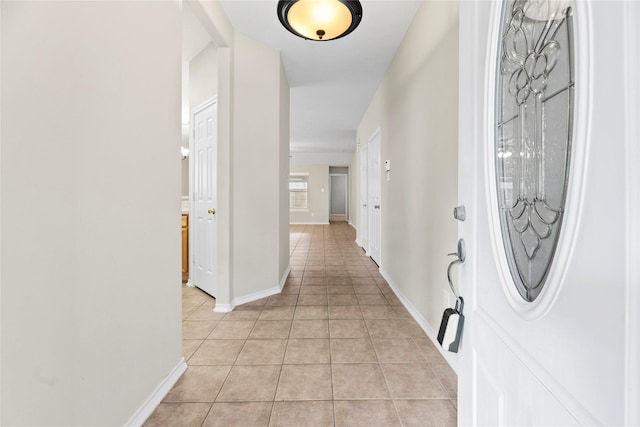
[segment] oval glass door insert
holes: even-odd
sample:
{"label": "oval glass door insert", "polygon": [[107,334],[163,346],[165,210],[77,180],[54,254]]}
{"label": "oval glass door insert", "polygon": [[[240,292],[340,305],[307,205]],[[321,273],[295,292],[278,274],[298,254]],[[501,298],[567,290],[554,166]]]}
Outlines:
{"label": "oval glass door insert", "polygon": [[496,180],[502,237],[510,272],[518,292],[525,301],[534,301],[542,291],[556,248],[563,217],[571,153],[574,93],[573,34],[571,0],[512,0],[503,2],[497,69],[495,147]]}

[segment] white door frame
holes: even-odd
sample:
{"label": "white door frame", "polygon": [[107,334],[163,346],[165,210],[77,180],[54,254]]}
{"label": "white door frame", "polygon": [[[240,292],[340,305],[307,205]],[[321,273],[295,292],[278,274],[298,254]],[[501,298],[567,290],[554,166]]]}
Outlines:
{"label": "white door frame", "polygon": [[369,139],[367,145],[367,190],[368,194],[367,201],[367,210],[369,213],[368,223],[367,248],[367,253],[381,268],[382,264],[382,183],[382,179],[381,168],[377,171],[378,175],[378,190],[379,204],[377,209],[379,217],[378,237],[379,237],[378,257],[377,261],[372,255],[372,241],[373,233],[370,232],[373,225],[370,217],[372,212],[376,209],[375,205],[371,207],[371,199],[372,187],[370,177],[372,173],[369,162],[372,153],[371,148],[371,144],[373,140],[378,139],[378,149],[377,153],[379,165],[381,167],[381,154],[382,148],[381,133],[381,129],[379,126]]}
{"label": "white door frame", "polygon": [[358,213],[358,223],[356,243],[367,253],[368,251],[368,171],[368,144],[362,144],[359,148],[359,168],[358,172],[359,182],[358,207],[357,211]]}

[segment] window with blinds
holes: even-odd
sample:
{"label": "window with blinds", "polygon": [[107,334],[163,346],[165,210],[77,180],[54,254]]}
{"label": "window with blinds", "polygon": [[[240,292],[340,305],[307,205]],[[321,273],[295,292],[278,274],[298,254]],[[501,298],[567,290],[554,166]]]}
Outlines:
{"label": "window with blinds", "polygon": [[290,209],[295,210],[304,210],[308,209],[308,174],[290,174],[289,181],[289,193]]}

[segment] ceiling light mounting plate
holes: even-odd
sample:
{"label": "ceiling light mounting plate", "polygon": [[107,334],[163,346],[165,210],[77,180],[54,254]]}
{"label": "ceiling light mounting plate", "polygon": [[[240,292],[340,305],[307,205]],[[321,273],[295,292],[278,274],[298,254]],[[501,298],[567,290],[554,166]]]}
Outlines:
{"label": "ceiling light mounting plate", "polygon": [[277,7],[277,15],[282,25],[290,32],[295,35],[308,40],[321,41],[335,40],[351,33],[360,23],[362,19],[362,4],[357,0],[279,0]]}

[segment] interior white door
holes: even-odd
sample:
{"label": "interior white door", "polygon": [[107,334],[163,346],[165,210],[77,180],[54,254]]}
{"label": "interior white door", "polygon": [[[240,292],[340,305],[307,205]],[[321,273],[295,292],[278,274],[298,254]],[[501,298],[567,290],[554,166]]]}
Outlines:
{"label": "interior white door", "polygon": [[[512,25],[499,31],[503,2],[460,2],[460,53],[459,203],[466,206],[466,220],[459,223],[459,236],[466,241],[466,260],[458,269],[466,319],[458,362],[458,425],[524,426],[539,425],[637,425],[639,393],[638,310],[638,195],[638,118],[639,32],[634,28],[640,20],[638,1],[529,1],[508,2],[505,8]],[[565,30],[574,37],[574,82],[573,121],[569,128],[571,144],[565,207],[550,216],[541,204],[552,178],[541,175],[556,147],[558,129],[554,129],[555,102],[564,98],[565,109],[570,103],[566,89],[548,90],[553,76],[546,81],[536,79],[553,68],[552,62],[570,43],[549,44]],[[513,266],[508,259],[509,244],[503,243],[503,215],[512,215],[513,221],[530,214],[512,245],[532,260],[545,251],[545,239],[562,223],[542,292],[530,303],[516,289]],[[502,112],[496,109],[497,70],[506,74],[519,112],[514,115],[513,133],[504,137],[502,149],[495,142],[499,131],[495,122]],[[548,12],[531,10],[535,4],[550,8],[571,6],[573,29],[548,21]],[[521,28],[534,20],[542,20],[542,36],[536,37],[531,57],[520,54],[528,42]],[[506,156],[512,156],[518,175],[498,188],[499,166]],[[512,196],[509,205],[499,209],[498,200],[509,192]],[[541,127],[528,119],[551,114]],[[526,210],[513,209],[521,198],[530,202]],[[507,152],[507,138],[514,144]],[[540,93],[540,102],[531,98]],[[523,276],[536,273],[524,270]]]}
{"label": "interior white door", "polygon": [[358,231],[358,244],[368,253],[368,214],[369,216],[368,207],[368,179],[367,170],[368,162],[367,145],[360,146],[360,155],[359,159],[360,163],[360,196],[359,218]]}
{"label": "interior white door", "polygon": [[369,214],[368,253],[371,258],[379,265],[381,265],[381,180],[380,143],[381,139],[380,132],[378,129],[368,142],[368,210]]}
{"label": "interior white door", "polygon": [[217,104],[214,99],[193,112],[193,144],[194,152],[192,156],[193,184],[192,220],[190,226],[192,243],[192,280],[193,284],[214,297],[217,295],[217,283],[216,279],[217,269],[217,220],[216,216],[217,196],[217,175],[216,171],[217,153]]}

